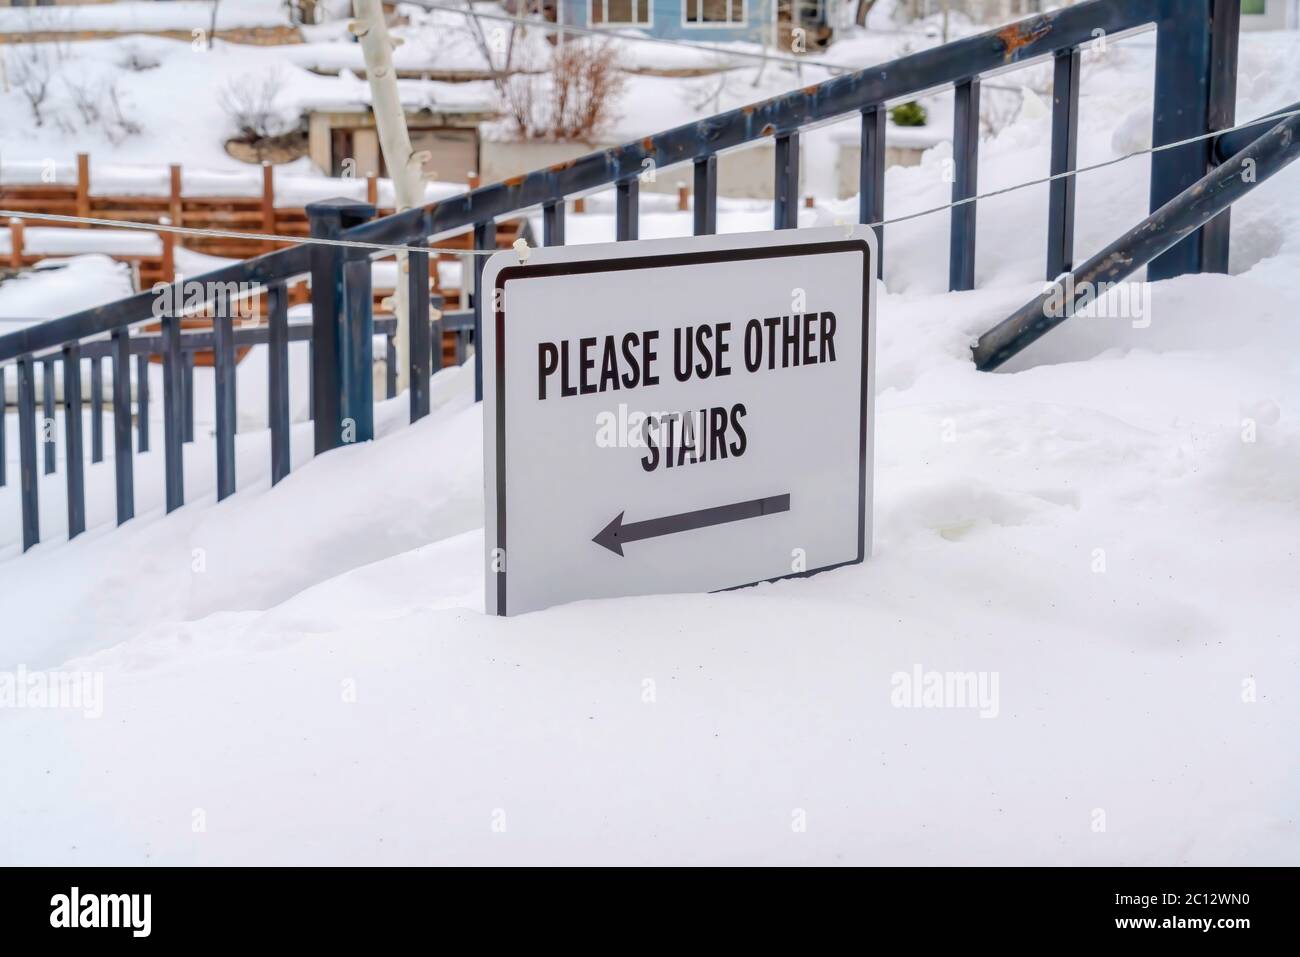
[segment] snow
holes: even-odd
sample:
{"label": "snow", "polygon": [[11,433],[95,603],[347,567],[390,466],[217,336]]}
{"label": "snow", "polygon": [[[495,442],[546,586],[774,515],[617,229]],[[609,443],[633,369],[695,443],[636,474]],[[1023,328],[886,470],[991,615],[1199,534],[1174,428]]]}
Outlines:
{"label": "snow", "polygon": [[[1144,318],[1074,318],[996,375],[972,369],[969,341],[1042,290],[1046,186],[980,203],[976,292],[946,293],[947,214],[886,227],[878,332],[875,542],[866,564],[735,592],[582,602],[505,620],[482,615],[481,421],[468,366],[435,376],[431,417],[408,427],[405,395],[376,406],[377,441],[312,458],[310,424],[294,425],[292,475],[271,489],[267,435],[252,423],[266,369],[253,352],[240,368],[239,493],[217,505],[208,408],[198,409],[198,441],[186,447],[186,507],[164,516],[159,448],[136,459],[137,520],[113,529],[112,459],[87,467],[88,533],[63,541],[63,471],[39,481],[44,543],[25,556],[0,550],[0,599],[6,611],[0,666],[92,671],[104,677],[103,718],[71,710],[0,709],[0,745],[13,769],[0,783],[0,862],[15,864],[292,863],[1294,864],[1300,857],[1296,616],[1300,613],[1300,326],[1300,163],[1234,206],[1231,272],[1152,283]],[[1079,161],[1111,159],[1135,139],[1150,100],[1150,36],[1086,60]],[[1137,158],[1081,177],[1076,254],[1088,256],[1145,215],[1149,161]],[[1300,34],[1244,35],[1237,115],[1246,119],[1300,98]],[[1020,183],[1048,169],[1048,121],[1015,92],[1020,110],[981,148],[980,189]],[[997,675],[996,717],[964,709],[894,707],[894,676],[917,669]],[[948,201],[941,145],[919,166],[888,171],[887,215],[901,215]],[[646,193],[640,225],[645,237],[689,233],[691,214]],[[612,237],[613,214],[604,193],[566,223],[573,243]],[[727,200],[718,211],[724,232],[768,227],[770,204]],[[0,543],[18,541],[18,496],[15,480],[0,490]],[[856,199],[801,211],[802,226],[855,218]],[[0,285],[0,315],[20,315],[6,300],[50,278]],[[306,373],[299,352],[290,378],[300,390]]]}
{"label": "snow", "polygon": [[[184,164],[183,191],[190,195],[261,194],[261,170],[227,155],[223,145],[237,130],[223,102],[237,84],[271,82],[276,92],[267,108],[287,129],[313,108],[360,109],[370,102],[368,84],[352,75],[324,77],[294,65],[286,47],[241,45],[217,41],[212,48],[150,35],[77,42],[14,45],[3,50],[12,83],[0,96],[0,120],[7,132],[1,176],[5,182],[75,182],[75,153],[91,154],[92,191],[166,194],[169,162]],[[489,110],[496,104],[488,81],[460,84],[399,80],[403,101],[410,108],[433,106],[448,112]],[[340,185],[364,193],[364,182],[331,179],[315,172],[306,157],[276,167],[278,201],[294,205],[307,196],[338,195]],[[35,57],[56,81],[51,84],[38,122],[18,80],[25,58]],[[78,91],[97,94],[101,119],[87,120],[77,102]],[[115,96],[122,116],[139,130],[128,134],[113,130],[105,117],[114,114],[109,95]],[[158,89],[185,91],[184,109],[177,109],[174,99],[156,96]],[[449,194],[445,186],[430,197]],[[166,8],[179,3],[145,5]]]}
{"label": "snow", "polygon": [[[161,253],[162,243],[158,234],[142,230],[122,229],[85,229],[54,227],[30,227],[23,230],[23,250],[29,254],[66,255],[98,252],[110,255],[137,256],[156,256]],[[8,254],[12,248],[12,233],[0,230],[0,252]]]}
{"label": "snow", "polygon": [[[55,77],[38,124],[19,83],[0,93],[0,123],[10,132],[0,165],[0,181],[8,183],[75,182],[75,153],[91,153],[91,190],[98,194],[166,195],[169,162],[183,162],[182,191],[187,195],[261,195],[261,171],[226,154],[223,142],[236,131],[221,101],[235,84],[271,78],[277,91],[270,110],[286,127],[311,110],[351,111],[364,109],[371,99],[358,44],[348,42],[342,20],[305,29],[307,43],[278,46],[250,46],[217,41],[211,49],[188,41],[143,35],[70,43],[26,44],[5,53],[10,74],[19,75],[21,58],[40,55]],[[820,62],[855,69],[938,44],[922,30],[899,31],[882,8],[869,31],[846,30],[834,46],[798,66],[673,45],[644,43],[611,34],[625,71],[724,70],[697,79],[629,73],[611,125],[600,134],[601,143],[631,140],[826,79],[834,73]],[[482,56],[462,14],[406,8],[411,23],[394,31],[404,42],[393,53],[399,71],[464,72],[485,77],[460,83],[398,79],[403,105],[445,113],[492,113],[499,105]],[[305,158],[276,167],[276,203],[285,207],[337,195],[364,197],[364,182],[321,177]],[[804,133],[805,182],[810,192],[823,197],[836,195],[835,130],[851,137],[856,123]],[[889,144],[926,148],[948,138],[951,127],[950,95],[922,97],[931,119],[927,128],[889,128]],[[115,95],[123,117],[140,131],[124,135],[105,120],[86,121],[77,104],[77,90],[101,92],[101,113],[110,114],[109,93]],[[101,15],[125,20],[133,7],[158,8],[151,16],[185,18],[206,4],[172,3],[69,8],[80,18],[92,10],[127,11]],[[513,61],[535,71],[545,66],[551,48],[542,29],[525,30]],[[503,56],[510,23],[482,21],[489,47]],[[482,124],[483,138],[513,137],[515,132],[507,119]],[[464,188],[458,184],[430,184],[426,193],[430,202]],[[185,109],[172,109],[172,100],[155,96],[158,89],[185,90]],[[728,44],[741,54],[759,51],[753,44]],[[391,185],[381,182],[381,203],[391,202]]]}
{"label": "snow", "polygon": [[[71,43],[23,45],[22,50],[43,55],[60,82],[53,83],[39,125],[18,84],[0,95],[0,121],[9,131],[0,176],[7,183],[75,182],[75,152],[90,152],[93,192],[166,195],[169,162],[184,162],[183,191],[188,195],[259,195],[261,173],[225,153],[224,141],[235,132],[221,99],[235,83],[270,77],[278,90],[271,109],[286,126],[310,110],[361,110],[369,104],[369,85],[357,75],[364,69],[358,45],[346,42],[343,23],[338,21],[306,29],[308,43],[264,47],[217,42],[211,49],[186,41],[143,35]],[[612,123],[600,136],[602,142],[631,140],[828,78],[833,71],[811,61],[799,66],[665,44],[648,44],[612,34],[624,70],[725,69],[722,73],[696,78],[629,74]],[[491,113],[499,105],[482,56],[461,14],[407,8],[411,23],[394,31],[405,42],[393,53],[397,70],[476,73],[486,78],[459,83],[406,79],[397,82],[407,109],[431,109],[443,113]],[[936,44],[938,38],[889,29],[852,33],[812,60],[856,68]],[[364,183],[320,177],[305,158],[276,168],[277,204],[294,205],[331,195],[364,196]],[[810,131],[805,142],[806,180],[818,195],[835,195],[830,131]],[[141,129],[127,136],[110,130],[106,121],[86,122],[75,103],[77,89],[115,93],[124,117]],[[941,96],[922,100],[933,115],[926,130],[890,130],[890,144],[928,147],[949,135],[951,113]],[[513,61],[533,70],[545,67],[550,49],[545,30],[526,30]],[[489,47],[502,52],[511,24],[483,21]],[[515,135],[508,121],[484,123],[481,134],[488,138]],[[159,89],[185,90],[185,110],[171,109],[170,100],[153,95]],[[457,186],[430,187],[430,200],[449,195]],[[17,73],[20,52],[6,52],[10,73]],[[752,44],[727,44],[742,54],[758,52]],[[204,5],[140,4],[160,8]]]}
{"label": "snow", "polygon": [[[212,3],[195,0],[176,0],[167,3],[149,2],[120,2],[59,7],[55,9],[0,8],[0,32],[49,31],[69,32],[86,31],[141,32],[148,31],[208,29],[211,24]],[[218,3],[216,26],[219,31],[242,27],[274,27],[291,25],[284,4],[265,0],[222,0]]]}
{"label": "snow", "polygon": [[116,262],[104,255],[91,254],[63,260],[54,259],[42,262],[32,271],[16,276],[0,285],[0,330],[9,331],[16,320],[48,319],[100,305],[133,294],[130,270],[126,264]]}

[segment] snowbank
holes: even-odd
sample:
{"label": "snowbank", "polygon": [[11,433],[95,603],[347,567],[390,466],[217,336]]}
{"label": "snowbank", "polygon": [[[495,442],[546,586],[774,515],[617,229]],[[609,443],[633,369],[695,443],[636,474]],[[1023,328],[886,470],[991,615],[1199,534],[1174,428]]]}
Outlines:
{"label": "snowbank", "polygon": [[[122,2],[34,9],[17,7],[0,9],[0,32],[12,33],[57,31],[62,32],[93,31],[136,32],[208,29],[212,21],[212,3],[181,0],[174,2]],[[222,0],[218,4],[216,26],[219,31],[241,27],[292,26],[284,5],[266,0]]]}
{"label": "snowbank", "polygon": [[[112,530],[111,462],[88,469],[90,532],[59,542],[62,473],[40,482],[48,541],[24,557],[2,556],[0,669],[64,667],[103,675],[102,718],[71,710],[0,710],[0,746],[12,766],[0,784],[0,860],[9,863],[866,863],[1293,864],[1300,859],[1298,655],[1300,476],[1300,167],[1292,166],[1234,208],[1232,276],[1192,276],[1150,285],[1150,312],[1134,318],[1076,318],[1048,336],[1006,373],[975,373],[968,343],[1041,289],[1045,187],[981,203],[977,292],[945,293],[946,215],[886,228],[879,320],[874,557],[860,566],[735,592],[584,602],[505,620],[482,615],[480,424],[467,367],[435,378],[435,415],[407,428],[404,397],[377,408],[378,441],[311,459],[309,425],[294,428],[294,474],[269,489],[265,431],[239,435],[239,493],[215,505],[210,441],[186,446],[187,507],[164,517],[158,452],[137,459],[139,519]],[[1085,72],[1080,161],[1110,156],[1116,132],[1151,93],[1133,81],[1151,62],[1141,44]],[[1086,256],[1145,213],[1147,166],[1135,160],[1081,180],[1077,255]],[[1299,39],[1294,34],[1243,38],[1240,117],[1300,99]],[[1044,120],[1023,113],[982,149],[981,188],[995,188],[1048,168]],[[919,670],[983,675],[998,691],[983,709],[899,707],[898,680]],[[889,171],[889,214],[938,205],[949,193],[937,154],[921,167]],[[645,196],[644,236],[689,232],[689,218]],[[567,224],[573,241],[613,234],[604,198]],[[719,211],[725,230],[766,227],[770,206],[732,202]],[[15,542],[18,505],[14,484],[0,490],[0,541]],[[853,202],[800,211],[805,224],[844,216]]]}

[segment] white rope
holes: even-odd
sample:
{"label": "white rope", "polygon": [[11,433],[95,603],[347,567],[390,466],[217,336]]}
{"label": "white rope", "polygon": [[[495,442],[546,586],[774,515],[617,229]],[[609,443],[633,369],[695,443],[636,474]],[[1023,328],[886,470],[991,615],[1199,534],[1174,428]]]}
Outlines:
{"label": "white rope", "polygon": [[1014,191],[1105,168],[1137,157],[1183,146],[1266,123],[1275,124],[1280,121],[1300,114],[1300,109],[1280,113],[1225,129],[1157,146],[1134,151],[1100,162],[980,194],[950,203],[867,225],[873,227],[908,221],[980,200],[997,197]]}
{"label": "white rope", "polygon": [[[386,244],[357,241],[246,232],[121,221],[47,213],[0,210],[0,217],[61,222],[78,225],[93,225],[208,238],[223,238],[361,249],[386,253],[406,252],[490,256],[502,250],[496,249],[469,249],[453,247]],[[1153,147],[1133,151],[1104,161],[983,193],[916,212],[865,224],[873,228],[899,223],[945,211],[959,206],[1108,167],[1141,156],[1177,148],[1260,125],[1277,123],[1300,114],[1299,109],[1277,113],[1228,128]]]}

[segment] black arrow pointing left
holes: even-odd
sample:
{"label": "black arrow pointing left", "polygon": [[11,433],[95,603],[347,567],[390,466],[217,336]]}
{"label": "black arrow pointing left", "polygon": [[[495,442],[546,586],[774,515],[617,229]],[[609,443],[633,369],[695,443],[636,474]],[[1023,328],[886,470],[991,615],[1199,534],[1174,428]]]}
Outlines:
{"label": "black arrow pointing left", "polygon": [[681,513],[660,518],[624,524],[622,511],[591,540],[622,557],[624,544],[663,536],[679,532],[739,521],[764,515],[785,512],[790,509],[790,494],[785,494]]}

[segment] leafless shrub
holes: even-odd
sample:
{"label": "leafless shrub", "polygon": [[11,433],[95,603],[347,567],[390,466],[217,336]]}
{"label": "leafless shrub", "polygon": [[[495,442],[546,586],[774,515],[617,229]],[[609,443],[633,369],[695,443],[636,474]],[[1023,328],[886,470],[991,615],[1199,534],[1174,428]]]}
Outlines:
{"label": "leafless shrub", "polygon": [[503,84],[507,107],[521,137],[533,139],[593,141],[615,118],[614,111],[626,80],[618,66],[616,49],[612,44],[569,41],[558,45],[552,53],[549,71],[542,74],[514,74]]}
{"label": "leafless shrub", "polygon": [[99,92],[93,89],[90,82],[84,79],[80,80],[74,80],[64,77],[63,82],[67,88],[73,104],[81,118],[84,125],[88,128],[96,126],[102,117],[101,98]]}
{"label": "leafless shrub", "polygon": [[217,31],[217,18],[221,0],[211,0],[209,25],[206,34],[200,29],[194,30],[195,49],[198,49],[198,42],[203,41],[205,50],[213,50]]}
{"label": "leafless shrub", "polygon": [[279,135],[287,131],[288,127],[281,114],[278,104],[278,95],[281,84],[281,74],[277,69],[257,76],[243,76],[229,82],[222,91],[221,102],[223,108],[232,121],[237,131],[237,138],[247,142],[254,142]]}
{"label": "leafless shrub", "polygon": [[107,88],[107,108],[104,112],[105,116],[105,132],[111,142],[116,145],[128,137],[143,132],[140,124],[127,116],[121,102],[117,81],[115,79]]}
{"label": "leafless shrub", "polygon": [[135,46],[130,46],[125,49],[123,56],[118,62],[118,67],[131,72],[143,72],[158,67],[160,63],[159,59],[151,54],[141,50]]}
{"label": "leafless shrub", "polygon": [[693,82],[688,82],[687,91],[688,102],[696,112],[710,114],[721,112],[723,96],[731,93],[734,85],[732,72],[725,60],[718,58],[717,62],[717,71],[714,75],[705,77]]}
{"label": "leafless shrub", "polygon": [[37,127],[43,126],[46,118],[44,111],[55,71],[54,58],[46,44],[18,44],[7,72],[11,80],[28,101]]}
{"label": "leafless shrub", "polygon": [[[143,132],[140,124],[128,116],[122,102],[117,80],[113,80],[105,87],[96,79],[71,80],[64,76],[63,82],[84,128],[88,130],[101,129],[110,143],[116,146],[128,137]],[[75,132],[74,125],[61,115],[55,117],[56,124],[67,132]]]}

